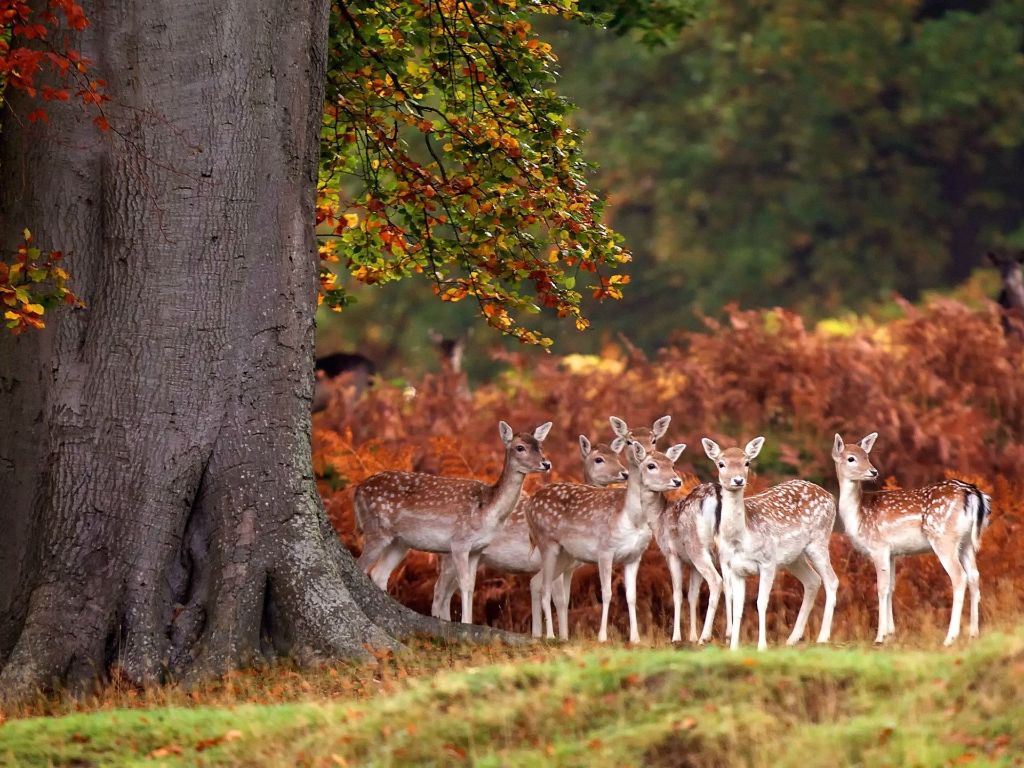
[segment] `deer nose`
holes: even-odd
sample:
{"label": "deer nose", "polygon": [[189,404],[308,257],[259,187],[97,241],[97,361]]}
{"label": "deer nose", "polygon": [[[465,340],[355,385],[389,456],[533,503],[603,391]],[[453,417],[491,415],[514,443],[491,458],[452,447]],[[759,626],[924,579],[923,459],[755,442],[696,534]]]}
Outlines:
{"label": "deer nose", "polygon": [[671,483],[673,488],[677,488],[681,487],[682,483],[681,479],[677,477],[673,478]]}
{"label": "deer nose", "polygon": [[628,479],[629,475],[628,471],[624,470],[620,472],[620,477],[623,481],[624,480]]}
{"label": "deer nose", "polygon": [[874,468],[872,468],[869,472],[870,476],[873,478],[877,477],[879,474],[878,470]]}
{"label": "deer nose", "polygon": [[545,460],[541,462],[541,466],[544,471],[547,471],[551,469],[552,465],[550,461],[546,460]]}
{"label": "deer nose", "polygon": [[742,487],[745,483],[745,478],[738,476],[734,476],[731,480],[732,485],[736,487]]}

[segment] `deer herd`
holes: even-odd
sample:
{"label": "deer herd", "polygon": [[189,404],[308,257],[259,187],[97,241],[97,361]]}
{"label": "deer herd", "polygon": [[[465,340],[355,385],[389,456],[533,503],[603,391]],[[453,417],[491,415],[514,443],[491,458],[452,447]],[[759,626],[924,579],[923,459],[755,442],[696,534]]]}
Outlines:
{"label": "deer herd", "polygon": [[[727,640],[733,650],[739,646],[747,576],[757,576],[758,649],[766,649],[766,615],[773,582],[779,568],[791,573],[803,584],[803,600],[787,644],[801,641],[820,586],[825,588],[825,607],[817,643],[829,642],[839,581],[830,562],[829,541],[833,531],[841,532],[874,563],[877,575],[878,611],[877,644],[895,632],[892,601],[897,556],[934,552],[950,579],[954,594],[945,646],[958,638],[965,591],[970,589],[970,638],[978,636],[980,587],[976,556],[990,513],[990,498],[973,485],[952,479],[911,490],[863,491],[862,484],[879,477],[869,458],[877,432],[849,445],[837,434],[832,449],[839,486],[838,501],[822,487],[803,480],[789,480],[750,497],[745,494],[750,468],[765,442],[758,436],[741,447],[723,448],[706,437],[701,444],[717,472],[717,481],[699,485],[679,500],[671,501],[664,494],[683,485],[673,466],[687,446],[678,443],[660,452],[655,445],[669,429],[670,417],[664,415],[649,428],[630,429],[621,418],[609,418],[615,437],[610,444],[592,444],[584,434],[579,437],[585,483],[548,483],[528,498],[521,493],[526,475],[552,469],[541,448],[552,425],[549,421],[530,432],[515,433],[503,420],[498,425],[506,456],[500,477],[491,485],[476,480],[392,471],[375,474],[355,489],[355,518],[365,540],[358,564],[382,590],[410,548],[439,554],[440,567],[432,607],[433,616],[447,620],[456,585],[461,593],[462,621],[471,623],[475,577],[480,564],[509,573],[531,573],[532,635],[554,638],[553,603],[561,639],[568,639],[568,606],[573,572],[583,562],[598,565],[603,606],[598,640],[606,642],[614,566],[622,564],[629,617],[629,641],[639,642],[636,607],[638,568],[652,538],[666,559],[671,577],[674,608],[672,642],[680,642],[684,565],[688,565],[689,641],[704,644],[711,639],[718,604],[724,592]],[[696,607],[702,582],[707,582],[710,594],[700,635]]]}

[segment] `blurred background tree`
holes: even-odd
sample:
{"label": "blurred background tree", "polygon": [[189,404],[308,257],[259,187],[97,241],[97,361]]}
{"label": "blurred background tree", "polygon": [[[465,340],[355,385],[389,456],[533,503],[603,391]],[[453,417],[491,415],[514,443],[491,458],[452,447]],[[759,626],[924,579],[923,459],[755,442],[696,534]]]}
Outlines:
{"label": "blurred background tree", "polygon": [[[623,301],[598,306],[589,314],[600,331],[583,333],[542,320],[543,332],[555,337],[560,351],[594,351],[604,337],[621,331],[649,351],[665,341],[674,329],[695,326],[701,313],[719,315],[724,304],[791,306],[812,319],[877,307],[897,292],[913,301],[924,291],[951,289],[971,277],[989,246],[1024,246],[1024,0],[843,2],[812,0],[612,3],[592,0],[585,8],[602,14],[608,28],[586,28],[546,18],[537,24],[560,58],[560,90],[579,106],[572,121],[587,133],[586,156],[598,167],[595,185],[609,196],[612,226],[624,235],[635,259]],[[341,325],[322,324],[322,348],[359,347],[417,367],[428,361],[427,328],[454,335],[473,323],[471,308],[453,312],[407,285],[358,291],[359,303]],[[477,373],[489,367],[477,357]]]}

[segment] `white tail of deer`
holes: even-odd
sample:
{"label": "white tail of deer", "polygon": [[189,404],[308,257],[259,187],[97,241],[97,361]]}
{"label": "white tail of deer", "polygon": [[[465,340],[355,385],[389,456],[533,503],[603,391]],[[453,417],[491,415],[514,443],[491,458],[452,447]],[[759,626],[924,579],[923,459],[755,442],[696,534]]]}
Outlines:
{"label": "white tail of deer", "polygon": [[871,558],[876,570],[879,605],[877,644],[895,632],[892,602],[895,580],[895,561],[898,556],[934,552],[951,580],[953,592],[952,612],[944,645],[950,645],[959,636],[965,589],[970,588],[971,600],[969,637],[976,637],[979,631],[980,581],[976,560],[983,530],[989,522],[990,498],[973,485],[955,480],[947,480],[916,489],[863,492],[863,481],[876,479],[879,475],[868,457],[878,433],[871,433],[856,444],[845,445],[840,435],[835,436],[832,454],[836,467],[840,490],[839,513],[846,534],[856,547]]}
{"label": "white tail of deer", "polygon": [[536,428],[533,433],[515,433],[507,423],[500,421],[499,433],[505,446],[505,459],[501,475],[492,486],[472,479],[443,477],[419,473],[383,472],[369,478],[356,489],[354,506],[357,524],[364,534],[364,550],[357,563],[385,591],[391,573],[410,549],[452,554],[463,601],[463,622],[472,623],[472,595],[480,552],[488,545],[519,499],[526,473],[550,471],[551,464],[543,455],[542,444],[552,425],[548,422]]}
{"label": "white tail of deer", "polygon": [[651,539],[650,515],[664,503],[662,492],[681,486],[681,481],[672,466],[686,447],[682,444],[671,447],[665,453],[649,452],[636,441],[628,447],[629,478],[625,489],[603,489],[571,484],[552,484],[542,488],[528,501],[526,514],[532,540],[539,550],[542,562],[543,588],[542,602],[548,637],[554,637],[550,607],[552,583],[578,562],[598,563],[602,595],[602,615],[599,641],[606,642],[609,608],[612,596],[611,577],[613,564],[623,563],[631,642],[639,642],[636,614],[636,578],[641,558]]}
{"label": "white tail of deer", "polygon": [[[668,564],[672,581],[674,608],[672,642],[681,642],[682,573],[684,564],[691,566],[688,596],[690,615],[689,638],[691,642],[705,643],[711,639],[714,619],[724,582],[714,563],[713,551],[721,504],[721,489],[713,483],[705,483],[695,488],[684,498],[672,504],[666,505],[653,524],[654,537]],[[705,621],[699,639],[696,631],[699,590],[702,581],[708,582],[710,592]]]}
{"label": "white tail of deer", "polygon": [[[478,565],[509,573],[535,573],[531,581],[532,632],[535,637],[540,637],[542,632],[541,605],[542,578],[540,572],[540,553],[531,545],[525,514],[526,498],[522,498],[504,524],[498,530],[487,547],[482,552]],[[602,487],[627,480],[628,472],[619,459],[619,455],[626,442],[618,437],[610,446],[602,443],[593,445],[585,435],[579,435],[579,442],[583,468],[584,482],[589,485]],[[441,555],[439,565],[439,576],[435,585],[431,615],[450,621],[450,604],[457,585],[457,573],[451,555]],[[568,612],[568,600],[571,572],[567,572],[553,584],[552,596],[557,612],[561,632],[567,632]]]}
{"label": "white tail of deer", "polygon": [[727,618],[731,632],[731,648],[738,648],[745,597],[745,576],[759,574],[757,606],[759,622],[758,650],[766,649],[766,616],[769,598],[777,569],[782,567],[798,578],[804,586],[803,602],[787,644],[794,644],[802,638],[819,587],[824,580],[826,591],[826,603],[818,642],[828,642],[839,582],[830,563],[828,543],[835,522],[836,508],[833,497],[819,486],[800,480],[789,481],[744,500],[750,464],[760,452],[765,438],[757,436],[742,449],[733,447],[723,451],[716,443],[706,438],[702,440],[707,456],[717,465],[722,497],[718,544],[727,604]]}

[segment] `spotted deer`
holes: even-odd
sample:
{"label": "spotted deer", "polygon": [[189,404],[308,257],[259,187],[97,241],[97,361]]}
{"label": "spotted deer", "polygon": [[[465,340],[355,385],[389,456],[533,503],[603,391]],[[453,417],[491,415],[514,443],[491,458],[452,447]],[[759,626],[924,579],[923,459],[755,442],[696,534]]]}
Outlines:
{"label": "spotted deer", "polygon": [[[540,573],[540,553],[531,545],[525,515],[526,497],[519,500],[510,516],[495,534],[490,543],[481,553],[479,565],[508,573],[534,573],[530,582],[532,615],[532,634],[539,638],[542,632],[541,605],[542,577]],[[593,445],[585,435],[579,435],[579,442],[583,468],[584,482],[588,485],[601,487],[625,481],[629,474],[618,457],[626,442],[621,438],[616,438],[611,445],[600,443]],[[452,555],[441,555],[439,565],[439,576],[435,585],[431,615],[450,621],[450,604],[457,585],[457,575]],[[571,572],[567,572],[553,583],[552,596],[557,612],[560,627],[568,627],[568,600]]]}
{"label": "spotted deer", "polygon": [[[573,484],[554,484],[543,487],[528,501],[526,512],[531,540],[540,551],[543,583],[542,604],[548,637],[553,637],[551,613],[551,593],[554,580],[579,562],[597,563],[599,571],[602,595],[602,613],[599,641],[606,642],[609,608],[612,596],[611,579],[613,564],[623,563],[626,598],[629,612],[630,642],[639,642],[636,615],[636,579],[641,558],[651,539],[650,515],[663,500],[662,493],[682,485],[673,465],[685,448],[683,444],[673,446],[664,453],[648,452],[639,442],[633,441],[627,450],[629,476],[625,489],[603,489]],[[562,627],[562,638],[567,638],[567,627]]]}
{"label": "spotted deer", "polygon": [[641,427],[631,430],[623,419],[614,416],[610,417],[609,421],[616,436],[625,440],[629,444],[637,441],[649,452],[656,449],[656,442],[666,433],[671,421],[671,415],[666,415],[656,419],[651,428]]}
{"label": "spotted deer", "polygon": [[831,565],[828,544],[835,523],[836,507],[833,496],[818,486],[802,480],[790,480],[745,500],[744,493],[751,463],[760,452],[765,438],[757,436],[742,449],[735,447],[724,450],[707,437],[702,440],[706,454],[716,464],[721,490],[721,512],[718,535],[719,558],[723,576],[732,649],[738,648],[745,597],[745,577],[757,574],[759,578],[757,604],[759,623],[758,650],[766,649],[766,614],[771,590],[777,570],[781,567],[796,576],[804,586],[803,598],[796,622],[786,644],[794,644],[802,638],[818,589],[824,580],[826,600],[822,624],[817,642],[829,641],[838,585],[838,580]]}
{"label": "spotted deer", "polygon": [[952,613],[944,644],[948,646],[959,636],[965,589],[969,587],[971,596],[969,637],[974,638],[979,632],[980,580],[976,557],[991,511],[991,499],[974,485],[955,480],[946,480],[916,489],[863,492],[862,483],[878,478],[879,472],[871,463],[869,455],[878,435],[873,432],[856,444],[846,445],[839,434],[835,435],[832,453],[839,482],[839,516],[846,533],[856,548],[870,557],[876,569],[878,601],[878,627],[875,642],[880,643],[895,632],[892,603],[895,581],[895,565],[897,556],[934,552],[951,580],[953,592]]}
{"label": "spotted deer", "polygon": [[515,433],[506,422],[500,421],[499,433],[505,447],[505,459],[501,475],[493,485],[470,479],[391,471],[379,473],[364,481],[356,490],[354,502],[356,521],[364,536],[364,549],[357,563],[385,591],[391,573],[410,549],[452,554],[463,603],[462,621],[472,623],[472,597],[477,566],[482,550],[488,545],[519,499],[525,477],[529,473],[550,471],[551,465],[542,452],[542,444],[553,424],[546,422],[530,433]]}
{"label": "spotted deer", "polygon": [[[704,483],[695,488],[685,497],[672,504],[666,504],[653,525],[654,537],[668,564],[672,582],[674,608],[672,642],[681,642],[682,573],[684,563],[690,566],[688,598],[690,613],[689,641],[704,644],[711,639],[713,624],[724,582],[715,565],[713,554],[715,537],[721,506],[721,487],[712,483]],[[699,639],[696,631],[699,590],[702,581],[708,582],[710,592],[705,621]]]}

